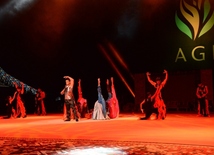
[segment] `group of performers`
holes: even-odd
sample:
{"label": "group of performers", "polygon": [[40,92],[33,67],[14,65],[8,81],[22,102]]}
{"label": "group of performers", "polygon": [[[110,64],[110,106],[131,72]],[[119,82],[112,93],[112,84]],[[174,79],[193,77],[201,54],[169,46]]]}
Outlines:
{"label": "group of performers", "polygon": [[92,117],[92,119],[113,119],[119,117],[119,105],[115,90],[114,85],[114,81],[112,76],[111,78],[111,87],[110,85],[110,81],[107,79],[106,83],[107,87],[108,96],[107,100],[105,100],[102,93],[101,84],[100,78],[98,78],[98,84],[97,88],[98,96],[98,100],[95,102]]}
{"label": "group of performers", "polygon": [[[81,85],[81,79],[79,79],[78,84],[78,98],[76,103],[73,93],[74,79],[69,76],[64,76],[65,81],[65,85],[64,89],[59,93],[64,96],[64,120],[69,122],[72,118],[79,122],[79,118],[90,118],[96,120],[113,119],[119,117],[119,105],[116,94],[114,86],[114,80],[112,76],[110,80],[107,78],[106,85],[108,94],[108,98],[105,100],[102,93],[101,84],[100,78],[97,79],[97,88],[98,98],[94,105],[93,111],[90,116],[87,101],[83,96]],[[13,95],[7,97],[6,102],[7,110],[7,114],[8,118],[16,118],[20,117],[25,118],[27,117],[25,106],[23,101],[22,96],[25,92],[32,92],[35,96],[35,114],[40,115],[46,115],[45,105],[44,102],[45,96],[45,92],[41,88],[35,89],[29,86],[18,80],[6,73],[0,67],[0,80],[4,81],[9,86],[13,86],[16,90]],[[155,88],[155,92],[152,94],[151,92],[147,92],[146,97],[140,104],[140,109],[146,116],[139,119],[144,120],[150,119],[150,117],[154,112],[156,115],[156,119],[165,119],[166,115],[166,106],[162,97],[161,91],[165,85],[168,79],[168,73],[165,69],[163,72],[165,75],[164,81],[158,76],[154,82],[150,77],[151,73],[147,72],[146,75],[148,82]],[[208,89],[206,85],[199,83],[196,92],[197,99],[198,105],[198,116],[206,116],[210,117],[208,98],[207,100]],[[15,99],[16,103],[15,107],[14,109],[13,103]]]}
{"label": "group of performers", "polygon": [[[15,89],[15,91],[13,95],[9,95],[6,99],[7,113],[7,118],[18,118],[20,117],[25,118],[27,117],[26,110],[23,98],[23,94],[28,92],[33,94],[34,96],[35,94],[35,114],[42,115],[46,115],[45,105],[44,104],[45,92],[40,88],[37,89],[33,88],[32,87],[25,84],[19,80],[8,74],[0,67],[0,79],[5,85],[16,88]],[[15,107],[13,104],[15,101]]]}
{"label": "group of performers", "polygon": [[[73,94],[74,79],[69,76],[64,76],[65,81],[65,85],[64,89],[59,93],[64,96],[64,120],[66,121],[70,121],[73,117],[77,123],[78,122],[80,118],[84,117],[88,114],[88,110],[87,99],[84,98],[83,95],[81,87],[81,79],[79,79],[78,84],[78,96],[77,105]],[[98,96],[98,100],[95,102],[93,110],[91,117],[92,119],[97,120],[111,119],[119,117],[119,105],[114,87],[114,85],[113,76],[111,79],[111,87],[108,78],[106,84],[107,84],[108,98],[109,99],[105,100],[102,94],[100,78],[98,78],[98,84],[97,88]]]}
{"label": "group of performers", "polygon": [[[7,118],[25,118],[27,117],[26,110],[22,95],[24,94],[24,83],[20,82],[21,86],[14,82],[14,86],[16,89],[16,90],[12,96],[9,95],[6,99],[7,113]],[[40,89],[42,88],[38,88],[37,92],[35,96],[35,114],[38,115],[46,115],[45,104],[44,105],[45,92]],[[13,106],[13,101],[15,101],[15,106]]]}
{"label": "group of performers", "polygon": [[[155,82],[151,80],[150,75],[151,75],[148,71],[146,74],[147,78],[149,83],[155,87],[156,89],[155,94],[154,92],[153,96],[151,92],[147,92],[146,97],[140,104],[140,108],[143,114],[144,113],[145,113],[145,117],[139,118],[142,120],[148,120],[153,113],[156,114],[156,119],[165,119],[166,115],[166,106],[163,100],[161,93],[162,88],[163,88],[167,81],[168,77],[168,72],[165,70],[164,69],[165,78],[162,82],[159,77],[157,77]],[[208,91],[208,87],[202,83],[200,82],[196,90],[197,103],[198,107],[198,116],[210,117],[209,106],[208,98],[207,97]]]}

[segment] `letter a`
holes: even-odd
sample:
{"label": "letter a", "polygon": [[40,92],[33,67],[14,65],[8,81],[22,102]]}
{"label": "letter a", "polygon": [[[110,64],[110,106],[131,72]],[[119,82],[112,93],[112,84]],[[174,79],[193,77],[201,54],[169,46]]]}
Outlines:
{"label": "letter a", "polygon": [[175,61],[176,63],[178,59],[182,59],[186,62],[187,61],[181,48],[179,48]]}

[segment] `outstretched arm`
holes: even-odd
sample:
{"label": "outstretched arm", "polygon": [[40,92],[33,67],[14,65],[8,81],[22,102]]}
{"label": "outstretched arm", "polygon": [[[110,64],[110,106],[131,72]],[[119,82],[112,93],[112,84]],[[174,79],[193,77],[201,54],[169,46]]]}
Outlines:
{"label": "outstretched arm", "polygon": [[64,95],[65,91],[65,87],[60,93],[62,95]]}
{"label": "outstretched arm", "polygon": [[10,99],[10,104],[13,102],[16,96],[17,92],[15,92],[11,100]]}
{"label": "outstretched arm", "polygon": [[144,112],[142,106],[145,102],[145,98],[140,104],[140,109],[142,112],[143,114]]}
{"label": "outstretched arm", "polygon": [[148,72],[147,71],[146,75],[149,83],[153,85],[154,86],[157,84],[155,82],[151,80],[150,75],[152,75]]}

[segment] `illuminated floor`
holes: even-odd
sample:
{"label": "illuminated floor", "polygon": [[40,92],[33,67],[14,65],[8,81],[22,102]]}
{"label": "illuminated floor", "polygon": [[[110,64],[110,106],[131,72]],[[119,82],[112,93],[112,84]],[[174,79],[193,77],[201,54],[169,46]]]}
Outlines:
{"label": "illuminated floor", "polygon": [[65,122],[62,119],[62,115],[56,114],[45,116],[28,116],[27,118],[9,119],[0,119],[0,153],[5,154],[44,154],[101,154],[105,155],[110,154],[174,154],[214,154],[214,124],[213,126],[214,117],[196,117],[196,114],[168,114],[166,120],[139,120],[140,115],[128,114],[122,114],[119,118],[112,120],[96,120],[82,119],[78,122],[73,121]]}

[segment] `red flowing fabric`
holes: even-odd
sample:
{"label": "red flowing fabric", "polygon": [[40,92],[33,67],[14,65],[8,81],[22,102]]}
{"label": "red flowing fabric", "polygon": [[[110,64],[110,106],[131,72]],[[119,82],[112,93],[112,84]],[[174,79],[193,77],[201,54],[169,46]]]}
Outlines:
{"label": "red flowing fabric", "polygon": [[109,116],[111,119],[116,118],[119,116],[119,104],[117,99],[116,94],[114,87],[114,85],[112,85],[112,98],[107,102],[109,107]]}

